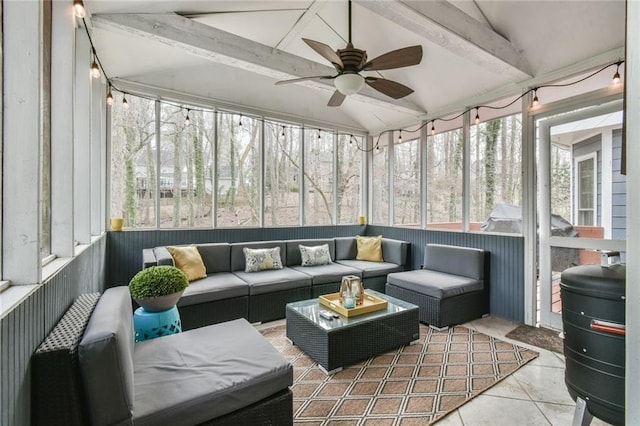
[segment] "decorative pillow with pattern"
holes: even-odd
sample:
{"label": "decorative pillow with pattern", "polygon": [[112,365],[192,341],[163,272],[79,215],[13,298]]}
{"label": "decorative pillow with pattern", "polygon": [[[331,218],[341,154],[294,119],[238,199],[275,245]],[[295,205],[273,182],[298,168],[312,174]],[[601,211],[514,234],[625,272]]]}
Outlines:
{"label": "decorative pillow with pattern", "polygon": [[257,249],[245,248],[243,250],[245,257],[245,272],[256,272],[266,270],[283,269],[283,266],[280,254],[280,247]]}
{"label": "decorative pillow with pattern", "polygon": [[332,263],[328,243],[323,245],[315,246],[307,246],[299,245],[299,248],[302,262],[301,263],[302,266],[316,266],[330,264]]}

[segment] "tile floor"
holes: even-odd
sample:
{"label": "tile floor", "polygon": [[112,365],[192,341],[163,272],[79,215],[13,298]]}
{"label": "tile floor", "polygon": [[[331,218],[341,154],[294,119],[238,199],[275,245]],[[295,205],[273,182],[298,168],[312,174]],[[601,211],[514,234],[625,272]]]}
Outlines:
{"label": "tile floor", "polygon": [[[485,317],[462,325],[475,330],[540,352],[539,357],[529,363],[502,381],[437,422],[436,426],[553,426],[572,426],[575,404],[568,392],[564,380],[564,359],[562,355],[504,337],[519,324],[494,317]],[[284,324],[286,320],[281,320],[259,325],[258,329]],[[590,426],[606,426],[610,424],[594,417]]]}
{"label": "tile floor", "polygon": [[[508,377],[436,423],[437,426],[499,426],[550,425],[559,426],[572,424],[575,405],[567,390],[564,380],[564,359],[562,355],[505,338],[506,334],[516,327],[516,323],[492,317],[487,317],[464,324],[467,327],[498,338],[539,351],[540,356]],[[609,424],[594,417],[591,426],[604,426]]]}

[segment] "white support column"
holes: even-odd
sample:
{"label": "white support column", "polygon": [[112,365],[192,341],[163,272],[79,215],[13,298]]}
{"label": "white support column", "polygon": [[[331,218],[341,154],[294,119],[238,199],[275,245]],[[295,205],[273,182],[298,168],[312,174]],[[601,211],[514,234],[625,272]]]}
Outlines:
{"label": "white support column", "polygon": [[333,179],[332,190],[334,195],[333,198],[333,202],[332,217],[333,215],[332,225],[337,225],[340,223],[338,215],[338,190],[339,168],[340,168],[338,150],[338,136],[337,132],[332,132],[333,138],[332,145],[333,143]]}
{"label": "white support column", "polygon": [[90,181],[91,169],[90,155],[91,149],[91,134],[90,127],[91,123],[90,106],[91,91],[89,70],[91,62],[90,45],[86,34],[83,28],[77,28],[76,34],[75,92],[74,101],[74,188],[74,232],[76,241],[80,244],[88,244],[91,240],[91,225],[90,221],[91,213]]}
{"label": "white support column", "polygon": [[428,174],[427,167],[427,151],[428,135],[427,122],[423,121],[421,124],[420,141],[420,150],[419,154],[420,162],[420,196],[421,228],[426,229],[428,216],[427,211],[428,183],[429,183],[427,178]]}
{"label": "white support column", "polygon": [[366,152],[366,167],[367,173],[366,180],[367,184],[366,188],[367,194],[366,212],[367,218],[367,223],[371,223],[373,219],[374,212],[373,205],[373,190],[374,186],[373,179],[374,172],[373,169],[374,147],[374,137],[369,135],[368,134],[365,140]]}
{"label": "white support column", "polygon": [[74,204],[73,177],[74,166],[73,143],[74,121],[74,92],[75,70],[74,66],[75,58],[74,54],[75,42],[75,20],[72,7],[66,2],[52,2],[52,29],[51,98],[52,102],[51,115],[51,254],[60,257],[72,257],[74,253],[74,232],[73,225],[74,221],[73,208]]}
{"label": "white support column", "polygon": [[91,96],[90,107],[91,123],[90,130],[91,134],[90,145],[90,176],[88,176],[90,183],[90,223],[91,235],[100,235],[102,231],[101,214],[101,208],[102,204],[101,200],[102,190],[101,169],[103,161],[102,152],[102,118],[103,114],[102,89],[103,85],[101,79],[95,79],[91,78]]}
{"label": "white support column", "polygon": [[601,208],[600,213],[601,221],[600,226],[604,227],[604,239],[611,239],[612,235],[612,226],[613,222],[612,215],[612,178],[612,166],[613,128],[605,128],[601,134],[601,152],[600,156],[601,164],[601,185],[600,189],[601,199]]}
{"label": "white support column", "polygon": [[627,259],[631,260],[627,263],[626,290],[626,408],[625,412],[627,424],[632,424],[640,418],[640,352],[640,311],[637,307],[640,300],[640,227],[637,222],[640,215],[640,193],[636,188],[640,180],[640,149],[640,93],[640,2],[634,1],[627,1],[626,47],[627,51],[626,60],[626,155],[628,191],[627,196]]}
{"label": "white support column", "polygon": [[370,195],[372,190],[372,186],[369,177],[371,172],[370,161],[373,158],[369,155],[371,143],[369,134],[365,134],[362,138],[362,143],[358,145],[365,151],[361,151],[361,158],[360,195],[361,195],[360,200],[359,215],[367,216],[367,222],[369,222],[371,217],[371,210],[369,206]]}
{"label": "white support column", "polygon": [[394,132],[392,131],[388,133],[387,155],[388,157],[388,180],[387,184],[388,192],[388,220],[386,225],[393,226],[395,220],[394,215],[394,202],[395,198],[394,193],[394,175],[395,155],[394,136]]}
{"label": "white support column", "polygon": [[108,147],[107,141],[110,134],[109,128],[110,124],[111,111],[106,104],[107,89],[106,85],[103,84],[101,88],[101,94],[100,98],[102,112],[101,119],[100,148],[101,156],[103,160],[100,165],[100,179],[101,183],[100,194],[100,215],[99,219],[100,227],[100,233],[104,233],[108,229],[106,225],[109,194],[108,189],[109,185],[107,181],[108,177],[107,170],[110,164],[110,158],[107,151]]}
{"label": "white support column", "polygon": [[532,94],[529,93],[522,98],[522,198],[522,209],[524,248],[524,323],[530,325],[535,325],[537,320],[537,276],[536,272],[537,266],[537,228],[536,213],[537,209],[536,198],[536,151],[535,124],[533,116],[529,114],[529,107],[532,101]]}
{"label": "white support column", "polygon": [[299,214],[299,220],[300,226],[305,226],[305,212],[307,208],[306,204],[308,196],[307,194],[305,174],[305,153],[306,135],[305,128],[302,126],[301,133],[300,156],[299,191],[299,201],[300,205]]}
{"label": "white support column", "polygon": [[12,281],[14,285],[37,283],[41,281],[40,231],[41,227],[40,198],[40,162],[41,142],[40,138],[41,86],[42,2],[22,2],[8,1],[3,3],[3,38],[12,42],[4,43],[3,62],[4,66],[3,97],[3,184],[2,275],[3,279]]}
{"label": "white support column", "polygon": [[470,219],[470,206],[471,200],[470,191],[471,185],[470,166],[471,162],[470,155],[470,143],[471,145],[470,136],[470,111],[466,111],[463,116],[463,182],[462,218],[463,224],[463,232],[469,232],[470,227],[469,223]]}

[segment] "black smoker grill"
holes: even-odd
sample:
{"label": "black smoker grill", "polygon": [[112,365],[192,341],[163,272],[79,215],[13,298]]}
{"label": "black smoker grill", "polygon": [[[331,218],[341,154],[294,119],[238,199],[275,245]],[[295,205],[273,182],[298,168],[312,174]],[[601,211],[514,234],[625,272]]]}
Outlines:
{"label": "black smoker grill", "polygon": [[625,396],[625,265],[618,264],[608,267],[602,267],[598,265],[583,265],[564,270],[561,277],[562,316],[564,332],[564,351],[566,363],[565,380],[570,396],[577,402],[574,425],[578,416],[584,416],[578,424],[586,424],[581,421],[586,419],[588,425],[592,415],[614,425],[624,425]]}

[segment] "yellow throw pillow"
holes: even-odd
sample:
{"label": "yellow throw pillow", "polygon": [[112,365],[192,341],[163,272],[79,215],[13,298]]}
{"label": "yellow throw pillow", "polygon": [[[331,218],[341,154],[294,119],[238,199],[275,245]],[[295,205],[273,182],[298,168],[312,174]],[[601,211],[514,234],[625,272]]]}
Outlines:
{"label": "yellow throw pillow", "polygon": [[167,246],[167,249],[174,259],[175,266],[184,272],[189,280],[191,281],[207,277],[206,276],[206,268],[196,246],[180,247]]}
{"label": "yellow throw pillow", "polygon": [[382,235],[375,237],[368,237],[356,236],[357,247],[357,251],[356,260],[363,260],[368,261],[383,262],[382,247]]}

